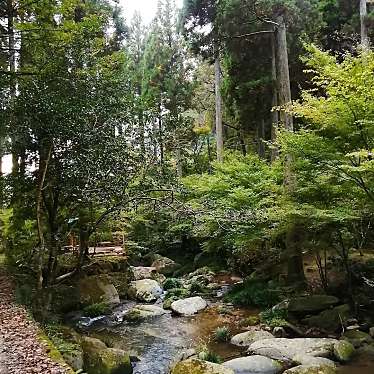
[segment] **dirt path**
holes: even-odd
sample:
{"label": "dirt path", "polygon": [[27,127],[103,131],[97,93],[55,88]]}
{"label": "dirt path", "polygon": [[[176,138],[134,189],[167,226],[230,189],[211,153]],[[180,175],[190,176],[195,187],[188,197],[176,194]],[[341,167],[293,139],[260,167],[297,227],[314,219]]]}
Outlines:
{"label": "dirt path", "polygon": [[38,329],[35,323],[30,320],[25,309],[14,302],[14,293],[12,284],[7,276],[0,272],[0,374],[67,374],[67,369],[52,361],[48,356],[45,347],[37,340],[37,333]]}

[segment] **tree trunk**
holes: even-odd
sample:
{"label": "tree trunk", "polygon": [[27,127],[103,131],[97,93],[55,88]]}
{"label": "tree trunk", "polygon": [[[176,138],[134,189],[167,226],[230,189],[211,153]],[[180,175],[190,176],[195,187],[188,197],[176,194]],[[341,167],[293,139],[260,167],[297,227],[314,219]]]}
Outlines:
{"label": "tree trunk", "polygon": [[364,50],[367,50],[369,47],[369,41],[367,28],[366,24],[367,10],[367,0],[360,0],[360,13],[361,33],[361,45]]}
{"label": "tree trunk", "polygon": [[259,123],[257,127],[257,133],[258,149],[258,153],[259,157],[264,159],[265,157],[265,147],[264,143],[265,135],[265,121],[263,118]]}
{"label": "tree trunk", "polygon": [[[291,93],[289,69],[286,26],[283,16],[281,14],[277,19],[278,26],[276,34],[277,48],[276,52],[277,60],[277,73],[279,93],[279,105],[283,107],[280,111],[280,120],[286,131],[293,132],[293,118],[284,107],[291,103]],[[302,229],[297,222],[291,222],[286,237],[286,253],[288,261],[288,272],[287,279],[289,283],[305,283],[305,277],[303,265],[303,257],[300,247],[301,243],[300,236]],[[284,182],[286,192],[291,195],[295,188],[295,183],[294,176],[291,171],[292,159],[290,155],[286,155]]]}
{"label": "tree trunk", "polygon": [[[289,69],[288,55],[287,40],[286,27],[283,16],[279,16],[277,19],[278,26],[276,34],[277,45],[277,49],[276,54],[278,60],[277,67],[277,73],[279,92],[279,106],[285,106],[291,102],[291,91]],[[285,129],[289,131],[293,131],[293,117],[284,110],[280,110],[280,119],[283,124]]]}
{"label": "tree trunk", "polygon": [[221,87],[221,72],[219,54],[217,53],[215,60],[215,92],[216,114],[216,132],[217,154],[217,158],[218,162],[223,162],[223,153],[224,149],[223,140],[223,134],[222,111]]}
{"label": "tree trunk", "polygon": [[180,178],[184,177],[183,176],[183,170],[181,156],[181,151],[179,147],[178,146],[175,150],[176,166],[177,176]]}
{"label": "tree trunk", "polygon": [[38,177],[37,200],[36,215],[37,223],[37,227],[39,242],[38,267],[38,274],[37,287],[40,291],[43,287],[43,265],[45,249],[45,241],[43,229],[43,190],[46,176],[50,160],[52,153],[53,146],[51,145],[49,149],[48,153],[45,159],[43,159],[44,155],[43,149],[39,153],[39,166]]}
{"label": "tree trunk", "polygon": [[277,143],[276,145],[277,139],[277,132],[279,120],[279,112],[275,108],[279,105],[278,100],[278,91],[277,68],[276,48],[275,43],[275,34],[270,34],[271,40],[272,64],[272,87],[273,85],[272,93],[272,97],[271,128],[271,141],[272,145],[271,152],[271,161],[274,162],[279,156],[279,149]]}

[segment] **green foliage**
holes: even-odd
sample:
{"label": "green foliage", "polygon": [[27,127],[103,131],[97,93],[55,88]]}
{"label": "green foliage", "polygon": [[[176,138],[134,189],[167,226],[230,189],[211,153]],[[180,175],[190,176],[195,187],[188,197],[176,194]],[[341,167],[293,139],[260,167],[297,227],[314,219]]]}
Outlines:
{"label": "green foliage", "polygon": [[83,312],[85,316],[93,318],[96,317],[108,314],[110,312],[110,308],[108,304],[104,303],[95,303],[97,304],[92,304],[85,307],[84,306]]}
{"label": "green foliage", "polygon": [[207,344],[205,342],[201,342],[196,348],[197,355],[200,360],[202,360],[210,362],[219,364],[223,361],[221,357],[217,354],[209,349]]}
{"label": "green foliage", "polygon": [[276,304],[280,299],[281,290],[274,284],[265,283],[260,281],[254,280],[246,280],[241,284],[237,285],[225,296],[226,300],[231,302],[236,305],[249,306],[253,306],[268,307]]}
{"label": "green foliage", "polygon": [[270,327],[275,328],[273,327],[278,327],[287,326],[287,310],[278,309],[274,310],[270,308],[260,313],[260,318],[261,322],[266,324]]}
{"label": "green foliage", "polygon": [[225,342],[229,341],[231,336],[231,332],[229,328],[226,326],[222,326],[224,327],[217,327],[213,334],[215,340],[219,342]]}
{"label": "green foliage", "polygon": [[167,291],[168,290],[179,288],[182,286],[180,285],[182,285],[180,280],[176,278],[168,278],[163,284],[163,289]]}
{"label": "green foliage", "polygon": [[44,326],[44,330],[49,338],[57,349],[61,354],[73,354],[81,351],[80,345],[77,341],[73,341],[70,335],[70,340],[66,335],[66,328],[59,325],[53,324],[48,325]]}

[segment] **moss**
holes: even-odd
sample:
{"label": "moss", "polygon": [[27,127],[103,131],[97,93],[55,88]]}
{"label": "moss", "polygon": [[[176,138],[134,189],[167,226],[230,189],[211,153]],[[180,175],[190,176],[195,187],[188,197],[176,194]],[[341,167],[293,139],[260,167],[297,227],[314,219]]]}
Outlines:
{"label": "moss", "polygon": [[110,308],[108,304],[106,303],[96,303],[86,306],[83,310],[83,312],[85,316],[93,318],[96,317],[108,314],[110,312]]}
{"label": "moss", "polygon": [[47,354],[53,361],[58,363],[62,365],[66,365],[68,374],[74,374],[74,370],[68,366],[61,353],[56,347],[52,341],[43,331],[39,330],[38,334],[37,335],[39,341],[45,346]]}
{"label": "moss", "polygon": [[233,373],[231,369],[226,368],[219,365],[214,364],[194,359],[196,360],[189,360],[178,363],[174,368],[170,374],[209,374],[207,373],[214,374],[224,374]]}
{"label": "moss", "polygon": [[338,342],[334,345],[334,354],[337,360],[344,363],[349,362],[352,357],[355,351],[354,346],[350,343],[346,341],[343,340]]}

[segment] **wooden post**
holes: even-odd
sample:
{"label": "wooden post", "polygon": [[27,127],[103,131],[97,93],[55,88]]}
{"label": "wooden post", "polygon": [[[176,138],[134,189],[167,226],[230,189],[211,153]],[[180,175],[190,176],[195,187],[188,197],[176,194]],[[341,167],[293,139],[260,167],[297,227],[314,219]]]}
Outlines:
{"label": "wooden post", "polygon": [[369,47],[369,41],[367,29],[366,25],[367,9],[367,0],[360,0],[360,13],[361,33],[361,45],[364,50],[367,50]]}

